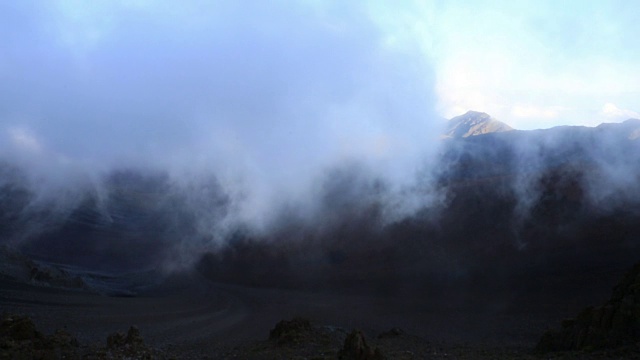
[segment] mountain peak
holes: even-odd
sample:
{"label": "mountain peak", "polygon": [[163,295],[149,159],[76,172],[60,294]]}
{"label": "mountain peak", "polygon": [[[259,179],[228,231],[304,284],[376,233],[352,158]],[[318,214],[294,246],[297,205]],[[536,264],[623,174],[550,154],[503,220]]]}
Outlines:
{"label": "mountain peak", "polygon": [[489,133],[510,131],[514,129],[506,124],[493,118],[486,113],[475,111],[469,111],[464,114],[453,118],[448,121],[447,128],[443,136],[446,138],[459,138],[485,134]]}
{"label": "mountain peak", "polygon": [[472,110],[470,110],[465,113],[465,114],[457,116],[456,118],[461,117],[475,117],[490,118],[490,115],[486,113]]}

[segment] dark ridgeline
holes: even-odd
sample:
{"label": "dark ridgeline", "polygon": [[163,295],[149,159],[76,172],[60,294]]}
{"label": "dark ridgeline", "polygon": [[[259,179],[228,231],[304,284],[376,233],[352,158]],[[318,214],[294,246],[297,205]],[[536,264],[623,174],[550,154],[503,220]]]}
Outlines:
{"label": "dark ridgeline", "polygon": [[[2,241],[14,243],[26,253],[45,260],[110,270],[127,270],[157,266],[181,256],[195,257],[197,268],[211,280],[240,284],[334,291],[371,292],[394,296],[405,294],[432,301],[467,301],[458,292],[473,294],[473,304],[490,304],[499,296],[559,297],[603,299],[616,278],[636,260],[640,244],[640,120],[595,127],[560,127],[546,130],[517,131],[483,114],[470,112],[457,120],[448,139],[444,139],[438,164],[423,178],[418,178],[409,197],[431,197],[427,205],[401,217],[394,212],[394,195],[388,184],[356,166],[339,166],[326,173],[311,216],[303,216],[296,206],[273,210],[279,214],[266,231],[254,231],[250,225],[227,222],[235,202],[213,176],[189,185],[178,185],[167,174],[128,170],[110,172],[104,179],[99,190],[91,189],[65,209],[33,200],[37,198],[16,166],[2,165],[0,216]],[[225,235],[223,240],[210,233],[211,229]]]}
{"label": "dark ridgeline", "polygon": [[390,221],[384,217],[388,199],[385,184],[344,169],[328,173],[321,198],[322,210],[312,219],[297,219],[294,211],[282,215],[283,220],[269,234],[257,236],[239,230],[223,249],[203,256],[198,268],[213,280],[259,286],[277,286],[349,291],[374,291],[395,296],[402,294],[422,295],[431,300],[439,296],[446,302],[465,297],[447,295],[462,291],[472,294],[475,304],[490,303],[502,294],[559,299],[563,297],[589,302],[604,299],[621,274],[637,260],[640,243],[640,120],[630,120],[620,124],[606,124],[595,128],[562,127],[545,130],[500,132],[445,140],[439,164],[435,169],[437,192],[443,196],[441,201],[407,216]]}
{"label": "dark ridgeline", "polygon": [[490,133],[495,133],[515,130],[508,125],[496,119],[485,113],[473,111],[468,111],[467,113],[453,118],[448,121],[443,137],[446,138],[462,138]]}
{"label": "dark ridgeline", "polygon": [[229,199],[213,176],[198,182],[197,188],[184,188],[175,184],[164,172],[143,172],[127,169],[110,172],[104,179],[100,187],[93,188],[87,187],[86,191],[72,192],[73,200],[52,197],[43,201],[39,199],[39,194],[29,189],[24,182],[18,184],[6,183],[1,188],[3,192],[0,214],[2,240],[20,248],[23,252],[41,260],[85,267],[89,269],[121,272],[157,267],[169,261],[179,253],[184,241],[194,242],[205,241],[199,228],[200,216],[203,211],[212,218],[213,228],[218,218],[222,218],[228,209]]}

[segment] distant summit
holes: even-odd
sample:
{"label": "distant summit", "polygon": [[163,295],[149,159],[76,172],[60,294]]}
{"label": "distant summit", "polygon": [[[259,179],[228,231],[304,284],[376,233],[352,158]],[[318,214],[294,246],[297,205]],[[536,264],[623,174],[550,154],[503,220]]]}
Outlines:
{"label": "distant summit", "polygon": [[601,132],[608,133],[616,133],[620,139],[625,138],[632,140],[636,140],[640,139],[640,119],[629,119],[621,123],[603,123],[595,128]]}
{"label": "distant summit", "polygon": [[490,133],[510,131],[514,129],[508,125],[493,118],[489,115],[485,113],[473,111],[468,111],[467,113],[453,118],[448,121],[447,128],[443,135],[444,138],[459,138],[485,134]]}

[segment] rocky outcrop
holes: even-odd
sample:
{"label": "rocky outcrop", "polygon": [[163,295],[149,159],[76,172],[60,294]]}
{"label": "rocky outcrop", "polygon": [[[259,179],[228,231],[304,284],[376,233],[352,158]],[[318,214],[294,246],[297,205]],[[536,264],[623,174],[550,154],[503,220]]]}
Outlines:
{"label": "rocky outcrop", "polygon": [[343,347],[338,354],[338,358],[342,360],[382,360],[384,357],[378,348],[373,349],[368,345],[364,335],[361,331],[353,330],[346,338]]}
{"label": "rocky outcrop", "polygon": [[108,354],[117,358],[128,358],[151,359],[155,358],[153,349],[149,348],[144,342],[137,327],[131,326],[126,335],[120,332],[113,333],[107,337],[107,347],[106,349]]}
{"label": "rocky outcrop", "polygon": [[312,326],[309,320],[301,318],[294,318],[291,320],[283,320],[277,323],[274,329],[270,330],[269,340],[273,341],[280,345],[291,344],[295,344],[303,341],[308,337],[312,329]]}
{"label": "rocky outcrop", "polygon": [[76,338],[66,331],[58,329],[51,335],[46,335],[37,330],[36,326],[29,316],[4,314],[0,326],[0,359],[131,359],[159,359],[176,358],[172,355],[150,347],[146,345],[137,327],[131,326],[126,335],[119,332],[108,335],[106,346],[86,345],[81,345]]}
{"label": "rocky outcrop", "polygon": [[510,126],[493,118],[489,115],[485,113],[473,111],[468,111],[467,113],[450,119],[447,124],[447,128],[443,136],[445,138],[461,138],[490,133],[510,131],[513,130]]}
{"label": "rocky outcrop", "polygon": [[60,288],[86,289],[86,285],[81,277],[70,273],[59,267],[38,262],[22,254],[16,249],[4,245],[0,245],[0,276],[15,281],[36,285]]}
{"label": "rocky outcrop", "polygon": [[70,334],[63,330],[57,330],[53,335],[47,336],[38,331],[32,320],[26,316],[4,314],[0,326],[0,359],[73,359],[80,358],[78,350],[78,341]]}
{"label": "rocky outcrop", "polygon": [[606,304],[596,307],[590,307],[584,310],[574,319],[569,319],[562,322],[562,328],[558,330],[551,330],[544,334],[538,344],[536,350],[543,353],[554,351],[579,350],[589,350],[607,348],[612,348],[634,344],[640,341],[640,263],[625,275],[621,282],[615,287],[611,298]]}

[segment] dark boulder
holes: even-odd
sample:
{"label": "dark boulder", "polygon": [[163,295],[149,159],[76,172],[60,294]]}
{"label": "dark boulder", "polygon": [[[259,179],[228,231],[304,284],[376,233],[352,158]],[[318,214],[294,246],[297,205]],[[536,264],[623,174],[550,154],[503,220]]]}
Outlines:
{"label": "dark boulder", "polygon": [[34,323],[29,317],[16,315],[4,315],[0,327],[0,337],[7,338],[16,341],[33,340],[42,338],[42,334],[37,331]]}
{"label": "dark boulder", "polygon": [[298,343],[307,338],[309,333],[312,330],[312,326],[309,320],[302,318],[294,318],[291,320],[283,320],[277,323],[274,329],[270,330],[269,340],[274,341],[279,345],[294,344]]}
{"label": "dark boulder", "polygon": [[346,337],[343,348],[338,352],[338,358],[342,360],[381,360],[385,358],[378,349],[373,349],[368,345],[364,335],[360,330],[354,330]]}

